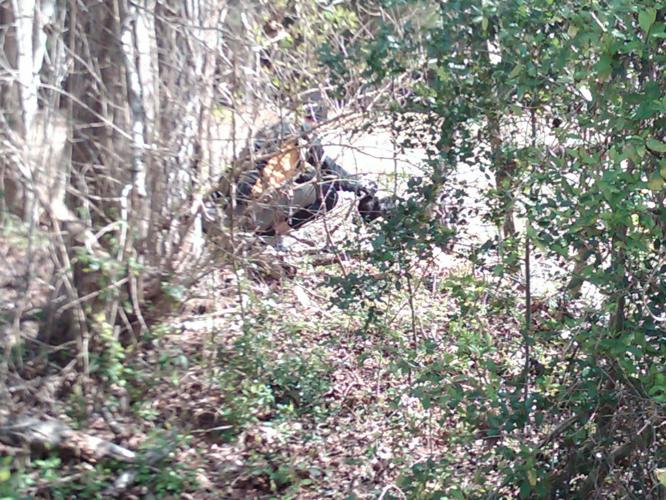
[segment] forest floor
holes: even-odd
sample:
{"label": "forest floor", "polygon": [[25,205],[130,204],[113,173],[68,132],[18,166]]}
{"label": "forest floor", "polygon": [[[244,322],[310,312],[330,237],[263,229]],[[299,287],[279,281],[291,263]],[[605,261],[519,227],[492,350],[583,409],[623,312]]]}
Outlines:
{"label": "forest floor", "polygon": [[[231,273],[220,271],[210,276],[173,321],[166,321],[153,341],[133,354],[133,364],[149,384],[133,400],[132,417],[117,417],[131,430],[134,444],[147,440],[156,429],[173,429],[190,438],[174,449],[175,462],[195,474],[194,498],[346,498],[400,498],[400,476],[429,461],[459,459],[459,473],[473,480],[474,454],[482,455],[487,443],[482,436],[464,443],[451,440],[466,426],[454,413],[423,404],[424,377],[446,369],[435,365],[470,342],[460,330],[460,306],[471,307],[470,297],[448,297],[439,285],[447,280],[464,282],[472,277],[464,268],[431,268],[418,279],[412,298],[413,317],[407,293],[393,299],[391,319],[365,329],[360,315],[342,313],[335,305],[326,278],[339,273],[338,264],[318,265],[311,257],[293,256],[272,257],[288,265],[290,277],[238,282]],[[478,316],[476,309],[470,322],[483,321],[489,357],[519,360],[521,331],[511,304],[481,306],[506,308],[504,315]],[[446,375],[468,377],[475,367],[461,366]],[[480,278],[474,300],[489,297]],[[517,360],[514,373],[521,370]]]}
{"label": "forest floor", "polygon": [[[401,498],[418,475],[433,463],[450,463],[455,477],[440,474],[436,481],[468,482],[467,489],[495,479],[474,477],[477,461],[484,460],[498,439],[471,425],[445,401],[463,388],[510,385],[524,369],[521,351],[524,284],[519,271],[498,278],[489,266],[471,266],[467,257],[470,242],[489,237],[479,219],[470,218],[456,244],[427,261],[412,263],[410,289],[395,290],[378,302],[384,315],[370,321],[360,302],[344,311],[331,280],[346,274],[375,275],[377,270],[361,258],[330,252],[331,246],[350,245],[365,230],[349,223],[354,201],[346,197],[332,215],[284,239],[288,250],[279,253],[267,248],[234,266],[215,266],[195,288],[183,292],[173,313],[153,324],[141,338],[125,339],[123,350],[102,352],[88,379],[74,379],[73,370],[29,362],[9,384],[12,394],[11,413],[30,412],[53,416],[73,428],[137,452],[135,465],[43,453],[37,460],[19,449],[3,450],[24,465],[22,476],[11,479],[14,488],[38,498],[150,497],[197,498]],[[372,171],[378,180],[392,168],[404,176],[413,175],[409,159],[400,164],[389,154],[382,154],[383,162]],[[557,304],[544,287],[535,307],[535,324],[548,321]],[[11,267],[20,276],[22,247],[4,237],[6,258],[18,259]],[[462,170],[458,181],[468,189],[479,173]],[[134,471],[131,482],[121,482],[128,469]],[[501,365],[502,381],[493,380]],[[0,300],[17,301],[11,293]]]}
{"label": "forest floor", "polygon": [[[427,462],[459,457],[459,472],[474,470],[473,454],[484,451],[484,436],[464,442],[452,440],[466,425],[453,413],[423,402],[442,395],[424,394],[431,389],[427,377],[474,376],[475,365],[444,368],[444,362],[479,336],[492,359],[516,361],[513,372],[519,372],[520,326],[511,290],[521,293],[507,281],[505,304],[493,303],[497,285],[453,255],[441,251],[435,260],[414,265],[412,294],[405,289],[386,298],[384,319],[367,324],[360,308],[342,311],[328,279],[344,273],[372,273],[372,267],[359,259],[340,260],[307,238],[323,230],[313,226],[292,241],[286,253],[266,249],[234,272],[229,266],[217,268],[185,295],[177,308],[140,338],[125,342],[125,349],[114,357],[102,351],[88,378],[76,377],[70,367],[45,366],[42,358],[29,361],[10,376],[11,412],[48,415],[77,430],[138,452],[137,475],[129,485],[113,485],[129,466],[119,463],[58,454],[25,455],[25,450],[6,448],[4,453],[25,465],[23,474],[11,484],[35,498],[171,496],[175,498],[346,498],[400,498],[400,477]],[[4,249],[20,261],[20,245]],[[352,234],[342,229],[332,237],[348,239]],[[459,284],[457,296],[445,291]],[[349,207],[341,205],[338,214],[341,218]]]}

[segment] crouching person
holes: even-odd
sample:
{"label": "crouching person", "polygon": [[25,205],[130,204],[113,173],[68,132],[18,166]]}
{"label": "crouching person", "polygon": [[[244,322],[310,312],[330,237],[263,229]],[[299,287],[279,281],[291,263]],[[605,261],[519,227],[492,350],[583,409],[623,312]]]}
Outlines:
{"label": "crouching person", "polygon": [[[304,121],[300,127],[293,127],[285,122],[281,122],[258,133],[251,149],[241,156],[241,171],[234,183],[226,176],[221,181],[221,189],[214,194],[218,202],[222,202],[228,215],[234,218],[239,227],[265,237],[275,237],[275,243],[279,244],[279,237],[321,217],[337,205],[339,191],[352,192],[362,199],[374,197],[377,189],[374,183],[351,175],[326,154],[313,129],[315,124],[325,119],[326,109],[316,101],[308,106]],[[235,207],[230,206],[230,194],[235,194]]]}

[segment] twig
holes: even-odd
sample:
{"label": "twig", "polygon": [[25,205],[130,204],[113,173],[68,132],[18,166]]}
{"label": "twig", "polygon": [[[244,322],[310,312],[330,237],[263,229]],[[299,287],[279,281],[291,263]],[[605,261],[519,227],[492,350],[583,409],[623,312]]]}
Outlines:
{"label": "twig", "polygon": [[559,424],[546,436],[538,443],[537,448],[542,448],[576,422],[580,417],[575,415],[566,419]]}
{"label": "twig", "polygon": [[[413,349],[417,349],[418,346],[417,341],[418,340],[416,328],[416,315],[414,303],[414,291],[412,285],[412,281],[411,274],[407,273],[406,277],[408,288],[408,293],[409,305],[411,316],[411,329],[413,341]],[[409,367],[408,376],[410,387],[412,382],[412,366],[410,363]]]}
{"label": "twig", "polygon": [[[118,497],[133,484],[139,471],[135,467],[121,473],[114,482],[113,485],[105,490],[104,494],[109,496]],[[152,450],[148,452],[141,462],[143,465],[152,466],[156,464],[167,457],[175,447],[176,443],[171,438],[164,446]]]}
{"label": "twig", "polygon": [[141,199],[147,197],[146,186],[146,167],[144,159],[144,152],[146,144],[145,134],[146,130],[146,116],[143,99],[143,91],[135,61],[137,56],[132,31],[130,25],[134,24],[134,30],[137,30],[137,17],[136,6],[130,3],[129,12],[122,22],[121,39],[122,51],[127,78],[127,86],[130,108],[131,125],[132,165],[132,174],[133,194]]}
{"label": "twig", "polygon": [[61,313],[86,301],[96,297],[101,294],[106,292],[112,289],[118,288],[128,282],[128,277],[125,277],[105,287],[78,298],[67,303],[58,308],[56,312]]}
{"label": "twig", "polygon": [[407,497],[403,491],[397,486],[393,484],[388,484],[382,491],[378,499],[379,500],[383,500],[387,493],[392,490],[396,490],[399,494],[401,498],[406,499]]}
{"label": "twig", "polygon": [[[526,230],[525,239],[525,305],[526,309],[525,314],[525,321],[523,338],[525,359],[524,368],[524,392],[525,416],[525,427],[528,425],[530,409],[529,396],[529,378],[530,356],[530,338],[532,318],[531,305],[531,286],[530,263],[530,242],[529,235]],[[528,227],[529,230],[529,222]]]}

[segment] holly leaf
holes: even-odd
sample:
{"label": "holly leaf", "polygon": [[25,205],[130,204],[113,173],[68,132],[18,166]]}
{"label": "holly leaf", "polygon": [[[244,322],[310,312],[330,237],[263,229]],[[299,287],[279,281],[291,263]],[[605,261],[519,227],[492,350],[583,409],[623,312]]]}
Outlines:
{"label": "holly leaf", "polygon": [[657,15],[656,9],[646,9],[641,11],[638,16],[639,24],[643,31],[647,33],[654,23],[656,19],[656,13]]}
{"label": "holly leaf", "polygon": [[655,152],[664,153],[666,153],[666,144],[659,140],[654,138],[648,138],[646,141],[646,146],[651,150]]}
{"label": "holly leaf", "polygon": [[648,181],[647,186],[652,192],[659,192],[663,189],[665,182],[663,178],[661,177],[659,173],[655,172],[650,177]]}
{"label": "holly leaf", "polygon": [[508,76],[509,79],[515,78],[520,74],[523,69],[523,65],[519,63],[514,66],[514,67],[511,71]]}

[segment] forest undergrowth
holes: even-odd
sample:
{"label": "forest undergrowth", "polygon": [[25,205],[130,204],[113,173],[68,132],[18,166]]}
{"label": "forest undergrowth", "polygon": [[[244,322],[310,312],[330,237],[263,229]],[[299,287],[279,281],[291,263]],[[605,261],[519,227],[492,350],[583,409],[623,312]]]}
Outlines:
{"label": "forest undergrowth", "polygon": [[[666,9],[663,1],[493,0],[476,1],[374,0],[367,2],[253,1],[67,2],[0,2],[0,357],[0,498],[476,498],[666,499],[666,97]],[[358,202],[296,232],[286,252],[255,245],[236,216],[239,189],[226,182],[247,168],[263,177],[262,161],[242,153],[272,121],[308,122],[314,105],[332,111],[315,129],[330,153],[361,182],[384,180],[378,193],[379,221],[351,226]]]}
{"label": "forest undergrowth", "polygon": [[[387,295],[379,313],[370,319],[364,308],[341,310],[331,278],[341,274],[362,273],[383,279],[370,264],[359,259],[339,260],[328,254],[278,253],[266,250],[255,258],[263,263],[255,273],[234,273],[230,265],[218,268],[180,296],[174,313],[151,326],[149,333],[140,338],[124,339],[125,349],[111,339],[86,380],[78,379],[69,368],[49,369],[14,394],[15,408],[51,415],[73,428],[138,452],[130,481],[126,481],[128,465],[112,460],[88,460],[45,450],[38,460],[16,449],[11,467],[22,466],[3,486],[39,498],[169,496],[187,498],[402,498],[453,486],[469,492],[485,490],[498,477],[478,474],[479,464],[502,460],[495,452],[498,443],[516,439],[512,431],[499,436],[493,417],[489,402],[498,391],[521,391],[521,293],[519,281],[500,280],[451,256],[415,264],[411,286]],[[546,328],[556,320],[547,302],[535,302],[535,321]],[[45,368],[34,358],[16,371],[24,375]],[[530,440],[545,435],[548,425],[525,431]]]}

